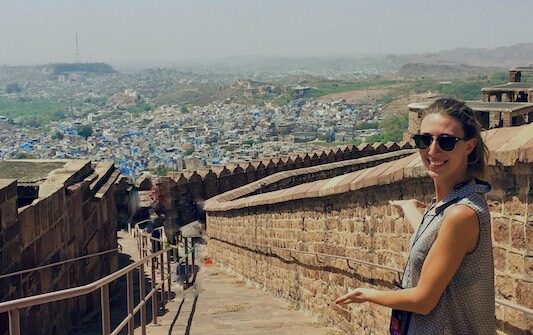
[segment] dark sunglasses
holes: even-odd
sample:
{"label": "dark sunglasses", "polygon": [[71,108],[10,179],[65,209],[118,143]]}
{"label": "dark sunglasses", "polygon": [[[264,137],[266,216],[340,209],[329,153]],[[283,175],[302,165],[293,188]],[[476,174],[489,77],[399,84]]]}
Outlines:
{"label": "dark sunglasses", "polygon": [[413,134],[412,137],[415,142],[415,147],[419,149],[426,149],[430,147],[434,139],[436,139],[438,146],[444,151],[453,151],[455,147],[457,142],[465,139],[449,135],[433,136],[429,134]]}

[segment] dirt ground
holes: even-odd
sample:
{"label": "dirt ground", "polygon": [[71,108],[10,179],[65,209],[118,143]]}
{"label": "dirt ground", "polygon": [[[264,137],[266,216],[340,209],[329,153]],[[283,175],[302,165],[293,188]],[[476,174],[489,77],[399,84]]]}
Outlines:
{"label": "dirt ground", "polygon": [[378,99],[387,95],[392,94],[397,95],[396,91],[400,90],[405,85],[400,84],[391,85],[378,87],[352,91],[340,93],[330,94],[320,97],[320,99],[332,101],[337,100],[344,99],[347,103],[360,104],[371,103]]}

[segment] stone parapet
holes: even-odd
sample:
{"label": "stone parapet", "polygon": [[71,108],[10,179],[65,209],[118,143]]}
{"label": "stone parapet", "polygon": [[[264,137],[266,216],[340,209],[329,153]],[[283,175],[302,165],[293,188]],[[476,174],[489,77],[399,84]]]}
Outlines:
{"label": "stone parapet", "polygon": [[[353,164],[347,162],[356,159],[388,153],[396,157],[405,155],[405,151],[413,148],[411,142],[387,143],[352,145],[326,149],[324,150],[239,163],[232,163],[207,169],[169,173],[166,177],[161,177],[158,187],[169,224],[169,232],[172,225],[177,227],[198,219],[205,220],[203,209],[204,201],[220,194],[249,184],[280,172],[286,172],[306,168],[312,169],[292,179],[285,179],[286,185],[276,184],[268,187],[274,188],[286,187],[298,179],[297,183],[302,183],[306,177],[308,181],[329,178],[338,174],[354,171]],[[370,159],[355,169],[367,167],[382,161],[377,160],[372,164],[373,158]],[[345,164],[316,170],[318,166],[323,167],[329,164],[342,162]],[[386,160],[393,159],[391,155]]]}
{"label": "stone parapet", "polygon": [[[0,207],[2,215],[9,212],[10,227],[16,227],[12,233],[8,244],[2,243],[0,249],[2,255],[1,274],[5,274],[58,262],[98,252],[114,249],[118,247],[116,234],[117,212],[115,189],[120,174],[111,163],[98,163],[93,166],[90,161],[66,161],[63,166],[52,171],[35,185],[38,189],[38,196],[27,205],[17,206],[17,185],[15,181],[0,180]],[[118,269],[118,251],[97,257],[88,258],[82,261],[69,263],[0,279],[0,300],[4,301],[73,287],[88,284]],[[81,297],[30,308],[21,312],[21,324],[22,334],[66,334],[69,328],[97,306],[99,297],[98,292]],[[7,330],[6,314],[0,316],[0,335]],[[4,236],[8,229],[2,229],[0,234]],[[38,166],[39,161],[35,161],[30,163]]]}
{"label": "stone parapet", "polygon": [[[413,232],[408,222],[388,204],[389,200],[414,198],[427,202],[433,197],[433,184],[416,154],[398,160],[328,179],[316,181],[261,194],[253,193],[257,190],[242,188],[233,190],[208,201],[206,205],[209,255],[217,262],[241,274],[246,278],[262,285],[265,289],[321,316],[350,333],[359,334],[386,334],[391,310],[372,304],[350,305],[346,311],[334,305],[334,299],[353,287],[375,287],[385,290],[393,289],[398,276],[397,272],[356,262],[276,249],[281,248],[347,257],[400,270],[404,267],[410,238]],[[495,297],[533,309],[533,216],[531,212],[531,203],[533,167],[533,125],[519,127],[494,129],[485,133],[489,154],[489,164],[486,178],[494,187],[487,197],[491,213],[495,268]],[[533,330],[531,319],[515,309],[498,305],[496,309],[496,324],[499,334],[530,334]]]}

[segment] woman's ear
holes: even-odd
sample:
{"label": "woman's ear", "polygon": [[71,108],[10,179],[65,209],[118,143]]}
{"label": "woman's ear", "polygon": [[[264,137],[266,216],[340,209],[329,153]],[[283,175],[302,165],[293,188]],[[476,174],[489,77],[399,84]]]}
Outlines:
{"label": "woman's ear", "polygon": [[473,138],[466,141],[466,152],[467,156],[471,153],[472,153],[476,146],[478,141],[477,138]]}

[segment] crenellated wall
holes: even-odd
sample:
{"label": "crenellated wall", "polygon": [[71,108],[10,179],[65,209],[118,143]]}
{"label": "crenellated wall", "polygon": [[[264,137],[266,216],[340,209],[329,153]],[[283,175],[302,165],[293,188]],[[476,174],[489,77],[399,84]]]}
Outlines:
{"label": "crenellated wall", "polygon": [[[92,167],[90,161],[68,161],[64,167],[53,171],[44,182],[36,186],[39,190],[38,197],[28,205],[17,208],[17,181],[0,180],[0,209],[2,217],[2,223],[0,251],[1,257],[0,274],[6,274],[90,254],[117,248],[116,226],[117,222],[116,195],[120,173],[111,163],[100,163]],[[0,302],[87,284],[117,270],[118,266],[117,250],[108,254],[62,265],[0,279]],[[21,310],[21,334],[66,334],[70,326],[75,324],[85,315],[99,306],[99,293],[80,297]],[[7,326],[7,317],[5,313],[0,318],[0,334],[5,333]]]}
{"label": "crenellated wall", "polygon": [[[413,232],[409,224],[388,204],[389,200],[416,198],[426,202],[433,196],[433,183],[426,173],[418,155],[414,154],[391,162],[328,179],[316,181],[260,194],[248,185],[220,195],[206,202],[208,243],[209,253],[215,262],[247,279],[260,284],[266,289],[326,319],[352,334],[386,334],[391,309],[371,304],[350,305],[345,311],[334,304],[335,298],[345,293],[349,288],[374,287],[385,290],[393,289],[393,283],[398,277],[397,272],[343,260],[276,249],[281,248],[343,256],[402,270],[407,256],[409,238]],[[492,217],[492,232],[495,268],[495,297],[533,309],[533,216],[531,211],[533,188],[531,184],[533,173],[533,125],[514,128],[503,128],[485,133],[489,150],[487,179],[494,189],[487,196]],[[496,324],[499,334],[525,335],[533,333],[533,320],[513,308],[496,305]]]}
{"label": "crenellated wall", "polygon": [[369,160],[330,167],[326,167],[320,170],[308,170],[299,175],[269,186],[270,190],[304,182],[322,179],[368,167],[393,159],[404,156],[407,150],[414,148],[409,142],[394,143],[390,142],[385,144],[381,143],[344,146],[307,153],[283,156],[269,159],[238,163],[233,163],[201,170],[178,172],[171,172],[165,177],[161,177],[157,187],[160,194],[170,227],[178,227],[198,219],[205,220],[202,208],[204,200],[272,175],[276,173],[320,166],[334,163],[351,161],[360,158],[395,152],[396,154],[375,160]]}

